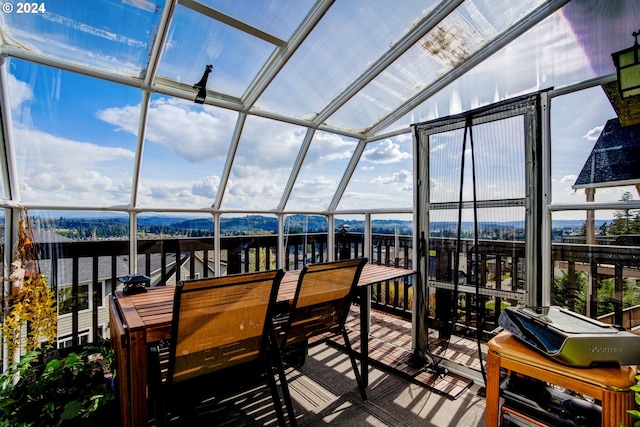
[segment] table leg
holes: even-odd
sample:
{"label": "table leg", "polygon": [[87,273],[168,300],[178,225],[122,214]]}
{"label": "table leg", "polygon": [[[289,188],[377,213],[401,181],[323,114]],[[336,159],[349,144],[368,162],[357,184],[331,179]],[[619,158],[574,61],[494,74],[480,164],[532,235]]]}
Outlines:
{"label": "table leg", "polygon": [[368,377],[369,369],[368,362],[369,352],[368,345],[370,330],[370,310],[371,300],[370,289],[368,286],[360,287],[360,325],[361,347],[361,377],[366,388],[369,384]]}
{"label": "table leg", "polygon": [[111,343],[115,356],[117,373],[115,379],[119,398],[120,418],[120,427],[131,427],[130,389],[129,372],[128,332],[124,325],[118,312],[114,301],[110,301],[110,333]]}
{"label": "table leg", "polygon": [[130,331],[130,361],[131,399],[132,426],[147,426],[149,417],[147,401],[147,358],[146,335],[144,330]]}
{"label": "table leg", "polygon": [[487,371],[486,387],[485,426],[488,427],[498,427],[499,411],[500,404],[499,399],[500,375],[500,355],[490,350],[488,353],[486,372]]}

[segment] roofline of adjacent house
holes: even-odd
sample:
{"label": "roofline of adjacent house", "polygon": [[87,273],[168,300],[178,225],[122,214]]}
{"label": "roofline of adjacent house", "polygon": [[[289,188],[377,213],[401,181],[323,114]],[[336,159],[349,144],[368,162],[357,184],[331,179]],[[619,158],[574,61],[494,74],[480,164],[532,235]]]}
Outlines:
{"label": "roofline of adjacent house", "polygon": [[[640,177],[635,179],[624,180],[618,181],[611,181],[598,183],[580,184],[576,184],[572,185],[572,189],[577,190],[577,189],[598,188],[605,188],[625,186],[629,186],[631,185],[636,186],[640,186]],[[640,188],[638,188],[639,193],[640,192]]]}

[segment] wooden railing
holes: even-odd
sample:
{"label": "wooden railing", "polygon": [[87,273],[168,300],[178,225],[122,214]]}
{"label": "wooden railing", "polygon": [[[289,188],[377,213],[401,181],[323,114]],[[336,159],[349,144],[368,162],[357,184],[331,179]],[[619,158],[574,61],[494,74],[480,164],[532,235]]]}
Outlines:
{"label": "wooden railing", "polygon": [[[59,317],[59,333],[68,335],[68,346],[88,341],[97,341],[106,333],[108,321],[107,295],[115,290],[121,277],[129,274],[129,242],[124,240],[106,240],[54,243],[41,243],[41,266],[57,296],[62,313]],[[480,260],[478,272],[468,260],[459,268],[468,274],[458,280],[461,285],[456,309],[458,314],[455,320],[462,330],[474,330],[480,317],[485,320],[484,330],[495,328],[503,303],[512,304],[516,302],[515,294],[524,292],[524,242],[481,241],[478,250]],[[186,238],[182,239],[138,240],[138,272],[151,277],[152,286],[172,285],[178,280],[215,275],[213,238]],[[624,247],[557,244],[553,246],[552,257],[556,269],[566,269],[570,277],[587,268],[596,279],[606,273],[615,279],[617,288],[621,289],[624,276],[640,277],[638,251]],[[273,235],[221,237],[222,274],[269,269],[278,265],[277,237]],[[451,295],[452,260],[456,250],[455,239],[432,239],[429,257],[428,283],[432,291],[429,303],[435,320],[450,308],[444,303]],[[327,233],[294,234],[285,236],[284,265],[287,270],[301,269],[306,264],[327,261]],[[410,276],[372,286],[372,308],[411,319],[414,279]],[[373,235],[369,255],[370,263],[414,270],[412,236],[377,235]],[[363,235],[359,233],[337,234],[334,259],[362,257],[365,253]],[[622,309],[622,294],[618,291],[613,312],[603,319],[623,326],[627,324]],[[471,287],[477,275],[480,284],[482,304],[476,304],[476,296]],[[462,242],[460,251],[468,255],[473,248],[471,242]],[[590,282],[592,299],[588,304],[594,304],[598,281]],[[575,301],[575,290],[569,286],[564,301]]]}
{"label": "wooden railing", "polygon": [[618,323],[616,320],[616,313],[609,313],[598,317],[597,320],[609,324],[615,324],[622,327],[626,329],[635,331],[640,329],[640,304],[635,306],[622,309],[622,321]]}

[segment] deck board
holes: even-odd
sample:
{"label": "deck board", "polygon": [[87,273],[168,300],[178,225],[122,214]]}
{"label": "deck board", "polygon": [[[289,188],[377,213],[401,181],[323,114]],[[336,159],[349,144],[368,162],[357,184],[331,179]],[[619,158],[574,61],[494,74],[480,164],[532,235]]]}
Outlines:
{"label": "deck board", "polygon": [[[369,359],[371,364],[381,369],[385,370],[444,395],[452,399],[456,399],[473,384],[472,380],[454,373],[435,370],[427,366],[414,366],[411,362],[412,355],[411,322],[372,310],[369,346]],[[433,353],[470,367],[480,369],[480,362],[477,356],[476,344],[469,340],[452,337],[452,341],[447,344],[440,342],[434,334],[430,338],[431,348]],[[359,311],[358,305],[354,305],[346,324],[350,341],[354,352],[360,354]],[[336,337],[330,340],[332,344],[341,347],[345,346],[342,337]]]}

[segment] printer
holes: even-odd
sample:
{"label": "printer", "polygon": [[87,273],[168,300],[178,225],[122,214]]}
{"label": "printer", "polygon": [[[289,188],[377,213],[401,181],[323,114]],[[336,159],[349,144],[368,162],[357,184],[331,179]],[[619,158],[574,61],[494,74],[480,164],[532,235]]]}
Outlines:
{"label": "printer", "polygon": [[617,326],[609,325],[560,307],[552,306],[548,307],[508,307],[500,314],[498,322],[500,326],[510,332],[518,339],[554,360],[567,365],[578,367],[585,367],[604,364],[635,365],[640,364],[640,336]]}

